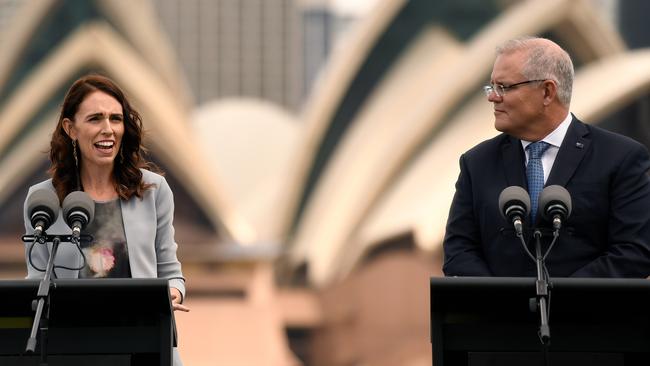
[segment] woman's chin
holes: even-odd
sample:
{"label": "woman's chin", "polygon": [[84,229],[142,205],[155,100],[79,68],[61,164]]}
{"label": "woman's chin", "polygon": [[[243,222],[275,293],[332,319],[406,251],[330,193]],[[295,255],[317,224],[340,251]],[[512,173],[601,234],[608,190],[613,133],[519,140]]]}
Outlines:
{"label": "woman's chin", "polygon": [[89,165],[104,168],[109,168],[113,166],[115,161],[115,157],[113,156],[107,156],[103,157],[94,157],[93,159],[89,159],[88,161]]}

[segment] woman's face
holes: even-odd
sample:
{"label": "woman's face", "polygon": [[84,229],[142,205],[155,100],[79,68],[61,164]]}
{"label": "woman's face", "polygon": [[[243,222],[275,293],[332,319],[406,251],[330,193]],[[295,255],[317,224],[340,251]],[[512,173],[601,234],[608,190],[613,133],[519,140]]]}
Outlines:
{"label": "woman's face", "polygon": [[121,143],[124,132],[124,119],[122,106],[114,97],[101,91],[94,91],[87,95],[80,105],[72,121],[64,118],[63,126],[69,137],[77,141],[81,154],[81,161],[82,167],[91,168],[103,167],[112,168],[115,159],[120,150]]}

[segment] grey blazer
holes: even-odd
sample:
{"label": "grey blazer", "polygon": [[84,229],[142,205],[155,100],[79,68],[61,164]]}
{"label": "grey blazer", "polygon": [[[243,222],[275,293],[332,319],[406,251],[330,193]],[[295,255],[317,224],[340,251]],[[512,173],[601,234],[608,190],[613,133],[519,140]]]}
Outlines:
{"label": "grey blazer", "polygon": [[[181,265],[177,257],[177,243],[175,242],[173,222],[174,208],[173,194],[164,177],[147,170],[142,170],[144,182],[155,184],[150,189],[146,190],[142,200],[134,196],[127,201],[121,200],[121,207],[129,257],[131,273],[133,278],[165,278],[169,280],[169,286],[179,289],[184,299],[185,296],[185,281],[182,274]],[[31,252],[31,264],[28,255],[32,243],[25,243],[25,251],[28,274],[26,278],[42,278],[44,273],[36,270],[32,263],[39,268],[45,269],[51,248],[51,244],[46,245],[37,245]],[[78,268],[84,262],[77,248],[72,243],[61,243],[56,254],[55,265],[61,265],[72,268]],[[46,232],[51,235],[55,234],[66,235],[72,234],[64,220],[60,209],[58,219]],[[27,198],[34,191],[42,189],[55,191],[50,178],[29,188]],[[58,268],[56,272],[57,278],[78,278],[78,271]],[[25,230],[27,234],[32,234],[33,230],[27,211],[27,200],[25,200],[24,215]]]}

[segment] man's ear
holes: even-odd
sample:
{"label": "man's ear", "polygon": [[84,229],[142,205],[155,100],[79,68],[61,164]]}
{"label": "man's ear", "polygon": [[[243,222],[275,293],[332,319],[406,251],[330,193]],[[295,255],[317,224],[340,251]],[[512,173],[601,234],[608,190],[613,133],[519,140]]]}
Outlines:
{"label": "man's ear", "polygon": [[73,123],[70,119],[66,118],[64,118],[62,122],[62,125],[65,132],[72,140],[76,140],[76,132],[74,128],[73,127]]}
{"label": "man's ear", "polygon": [[547,106],[551,104],[556,97],[557,95],[557,85],[554,81],[550,80],[546,80],[543,85],[544,89],[544,105]]}

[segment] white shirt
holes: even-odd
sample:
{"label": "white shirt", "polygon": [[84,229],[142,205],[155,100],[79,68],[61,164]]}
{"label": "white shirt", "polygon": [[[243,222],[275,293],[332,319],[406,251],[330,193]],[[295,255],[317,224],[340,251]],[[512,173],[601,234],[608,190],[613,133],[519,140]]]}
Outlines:
{"label": "white shirt", "polygon": [[[544,182],[546,183],[562,142],[567,132],[569,126],[572,120],[572,114],[568,112],[568,114],[558,127],[540,141],[546,142],[550,145],[549,147],[542,156],[542,163],[544,174]],[[533,142],[532,141],[521,140],[521,144],[524,149],[526,157],[526,165],[528,162],[529,157],[529,153],[526,147]]]}

